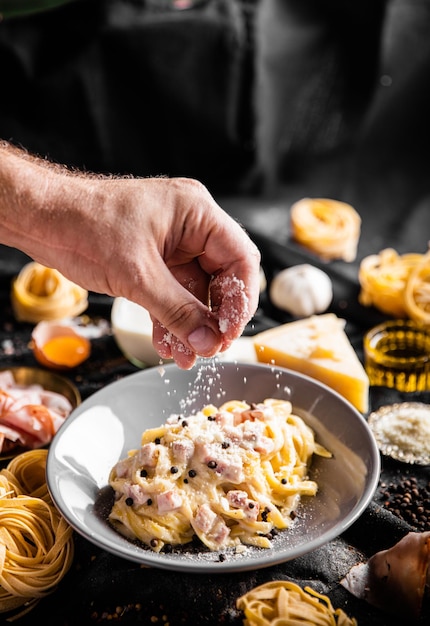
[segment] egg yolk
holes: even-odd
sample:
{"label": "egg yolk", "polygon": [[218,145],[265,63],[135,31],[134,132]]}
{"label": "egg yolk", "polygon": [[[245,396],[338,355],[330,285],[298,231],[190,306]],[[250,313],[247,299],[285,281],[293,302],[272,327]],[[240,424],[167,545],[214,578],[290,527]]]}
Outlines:
{"label": "egg yolk", "polygon": [[43,346],[42,351],[46,359],[53,363],[60,364],[70,367],[74,367],[84,361],[89,356],[89,346],[88,341],[84,338],[72,336],[59,336],[48,340]]}

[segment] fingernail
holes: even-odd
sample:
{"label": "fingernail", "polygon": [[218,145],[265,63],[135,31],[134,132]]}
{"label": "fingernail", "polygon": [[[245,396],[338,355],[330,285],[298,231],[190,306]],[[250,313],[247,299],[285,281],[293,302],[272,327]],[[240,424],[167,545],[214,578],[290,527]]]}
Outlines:
{"label": "fingernail", "polygon": [[188,336],[188,340],[193,350],[198,354],[203,355],[211,353],[216,346],[218,345],[219,341],[214,332],[208,327],[202,326],[194,331]]}

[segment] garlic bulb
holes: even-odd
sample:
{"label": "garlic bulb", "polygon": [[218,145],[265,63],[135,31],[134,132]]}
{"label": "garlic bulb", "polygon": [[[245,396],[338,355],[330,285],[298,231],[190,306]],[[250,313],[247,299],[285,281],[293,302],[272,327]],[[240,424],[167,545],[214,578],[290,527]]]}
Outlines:
{"label": "garlic bulb", "polygon": [[330,277],[323,271],[309,264],[303,264],[290,267],[282,271],[275,276],[270,286],[270,298],[273,304],[280,309],[288,312],[297,317],[306,317],[326,311],[332,301],[333,295],[332,283]]}

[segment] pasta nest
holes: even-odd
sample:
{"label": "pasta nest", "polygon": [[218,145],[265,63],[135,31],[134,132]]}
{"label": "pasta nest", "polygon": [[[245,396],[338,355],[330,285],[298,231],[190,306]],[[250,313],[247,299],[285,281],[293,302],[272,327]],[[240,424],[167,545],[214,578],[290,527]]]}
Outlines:
{"label": "pasta nest", "polygon": [[365,306],[374,306],[384,313],[399,318],[409,318],[414,321],[430,324],[430,251],[424,254],[416,253],[407,253],[400,256],[393,248],[385,248],[377,254],[366,256],[360,264],[359,273],[359,280],[361,288],[358,301]]}
{"label": "pasta nest", "polygon": [[320,594],[309,587],[302,588],[295,583],[283,580],[267,582],[253,589],[237,599],[237,608],[243,611],[245,616],[243,626],[294,626],[315,624],[321,626],[357,626],[357,619],[348,617],[342,609],[334,609],[330,600],[327,596]]}
{"label": "pasta nest", "polygon": [[22,268],[12,285],[11,300],[15,316],[20,321],[35,323],[77,316],[88,307],[88,292],[63,276],[59,271],[44,266],[36,262],[30,262]]}
{"label": "pasta nest", "polygon": [[45,474],[47,451],[43,448],[22,453],[14,458],[5,469],[0,471],[0,613],[22,609],[20,615],[30,610],[40,599],[53,592],[72,564],[74,549],[72,529],[60,514],[52,502],[46,485]]}
{"label": "pasta nest", "polygon": [[355,209],[350,204],[330,199],[321,198],[315,199],[305,198],[292,205],[290,216],[291,232],[293,239],[307,248],[326,261],[337,259],[341,259],[348,262],[355,260],[361,228],[361,218]]}

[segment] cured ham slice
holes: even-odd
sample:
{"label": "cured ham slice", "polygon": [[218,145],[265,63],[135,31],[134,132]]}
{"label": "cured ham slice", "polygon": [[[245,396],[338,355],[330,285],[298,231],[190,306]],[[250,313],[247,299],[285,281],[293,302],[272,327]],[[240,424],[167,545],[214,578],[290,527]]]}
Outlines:
{"label": "cured ham slice", "polygon": [[366,601],[388,613],[412,620],[418,619],[422,610],[422,604],[430,585],[430,531],[421,533],[415,532],[410,532],[391,548],[378,552],[369,559],[367,563],[358,564],[351,569],[340,583],[355,596]]}
{"label": "cured ham slice", "polygon": [[15,383],[12,372],[7,370],[0,373],[0,454],[9,453],[16,445],[29,449],[40,447],[48,444],[71,411],[72,406],[67,398],[61,394],[44,389],[41,385],[20,385]]}

